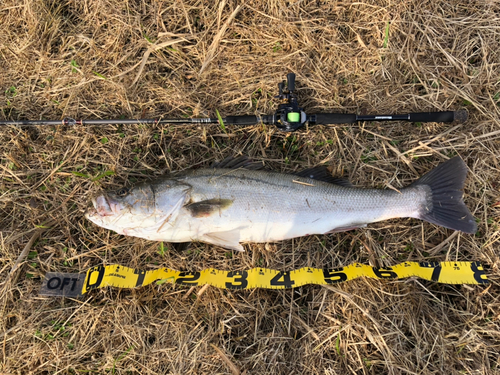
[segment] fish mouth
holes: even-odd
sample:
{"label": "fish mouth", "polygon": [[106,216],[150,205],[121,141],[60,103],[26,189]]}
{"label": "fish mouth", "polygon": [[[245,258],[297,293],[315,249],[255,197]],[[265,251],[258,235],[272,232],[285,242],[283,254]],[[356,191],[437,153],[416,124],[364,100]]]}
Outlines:
{"label": "fish mouth", "polygon": [[93,207],[88,209],[86,215],[88,217],[97,216],[101,217],[112,216],[116,214],[115,210],[117,209],[116,204],[114,204],[104,195],[99,195],[99,196],[92,198]]}

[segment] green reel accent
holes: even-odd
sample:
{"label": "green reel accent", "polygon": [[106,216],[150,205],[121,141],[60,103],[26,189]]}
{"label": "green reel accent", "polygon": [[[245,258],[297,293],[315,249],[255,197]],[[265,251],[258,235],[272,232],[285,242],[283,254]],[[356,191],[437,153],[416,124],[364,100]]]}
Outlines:
{"label": "green reel accent", "polygon": [[300,113],[296,112],[291,112],[287,114],[287,121],[290,122],[300,122]]}

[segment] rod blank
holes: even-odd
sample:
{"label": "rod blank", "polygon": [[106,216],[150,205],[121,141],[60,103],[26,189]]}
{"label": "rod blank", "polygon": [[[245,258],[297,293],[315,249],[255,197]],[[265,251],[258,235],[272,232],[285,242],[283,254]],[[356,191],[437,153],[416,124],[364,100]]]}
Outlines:
{"label": "rod blank", "polygon": [[[313,114],[307,115],[307,119],[310,124],[318,124],[322,125],[335,124],[349,124],[364,121],[398,121],[421,122],[457,122],[462,123],[466,121],[468,117],[467,111],[463,110],[457,111],[431,112],[410,113],[408,114],[376,115],[366,115],[327,113]],[[0,126],[14,125],[18,126],[75,125],[107,125],[160,124],[215,124],[219,122],[217,118],[164,119],[103,119],[77,120],[70,118],[65,118],[61,120],[26,120],[0,121]],[[261,123],[272,125],[277,124],[277,115],[257,116],[245,115],[247,116],[228,116],[222,120],[228,125],[245,126]]]}

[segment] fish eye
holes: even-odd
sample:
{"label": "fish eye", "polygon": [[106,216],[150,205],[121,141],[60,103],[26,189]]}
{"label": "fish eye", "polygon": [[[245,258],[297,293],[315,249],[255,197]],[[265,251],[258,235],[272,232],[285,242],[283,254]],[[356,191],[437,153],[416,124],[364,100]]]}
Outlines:
{"label": "fish eye", "polygon": [[123,187],[124,188],[121,188],[116,191],[116,195],[120,197],[123,197],[127,195],[129,191],[127,188]]}

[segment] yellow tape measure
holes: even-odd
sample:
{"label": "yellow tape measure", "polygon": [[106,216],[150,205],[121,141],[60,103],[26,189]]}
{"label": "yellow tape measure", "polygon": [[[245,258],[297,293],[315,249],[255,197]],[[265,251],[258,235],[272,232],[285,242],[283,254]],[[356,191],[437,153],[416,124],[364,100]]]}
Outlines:
{"label": "yellow tape measure", "polygon": [[90,269],[84,274],[72,274],[48,273],[42,286],[41,295],[52,296],[76,296],[84,294],[91,290],[104,287],[133,288],[147,285],[156,281],[159,283],[170,282],[182,285],[195,286],[209,284],[219,288],[234,290],[256,288],[281,289],[297,287],[308,284],[334,284],[355,279],[362,276],[378,279],[400,279],[410,277],[416,277],[441,283],[456,284],[487,284],[488,282],[483,268],[479,262],[404,262],[388,268],[379,268],[357,263],[344,267],[331,269],[303,268],[291,271],[280,271],[263,268],[256,268],[240,271],[223,271],[210,268],[201,271],[189,272],[183,272],[165,268],[147,271],[137,270],[119,265],[96,266]]}

